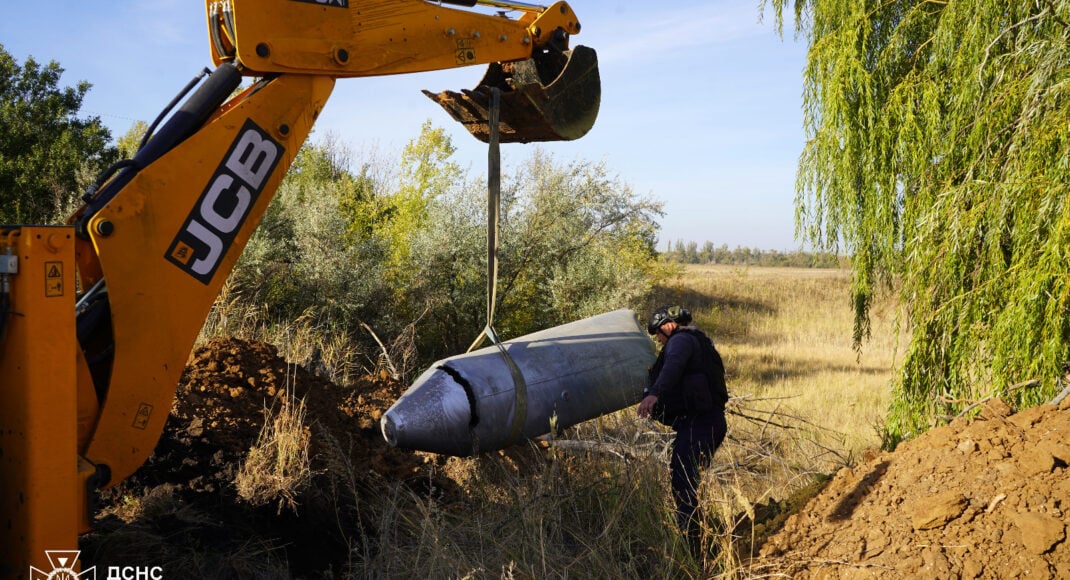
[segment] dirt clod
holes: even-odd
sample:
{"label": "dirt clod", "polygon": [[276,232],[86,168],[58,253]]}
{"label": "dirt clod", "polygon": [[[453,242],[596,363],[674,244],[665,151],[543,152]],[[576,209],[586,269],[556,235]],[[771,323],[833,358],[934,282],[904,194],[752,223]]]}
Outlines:
{"label": "dirt clod", "polygon": [[967,498],[958,491],[951,491],[939,495],[919,498],[915,504],[910,510],[912,527],[916,530],[924,530],[940,528],[961,515],[968,504]]}

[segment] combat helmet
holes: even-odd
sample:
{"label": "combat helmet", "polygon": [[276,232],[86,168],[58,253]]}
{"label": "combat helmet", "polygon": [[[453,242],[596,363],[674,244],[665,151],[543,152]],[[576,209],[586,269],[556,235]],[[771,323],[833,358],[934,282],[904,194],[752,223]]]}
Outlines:
{"label": "combat helmet", "polygon": [[667,322],[675,322],[681,326],[686,326],[690,324],[692,320],[691,314],[687,309],[677,305],[661,305],[651,313],[647,326],[648,334],[652,335],[656,334],[658,329]]}

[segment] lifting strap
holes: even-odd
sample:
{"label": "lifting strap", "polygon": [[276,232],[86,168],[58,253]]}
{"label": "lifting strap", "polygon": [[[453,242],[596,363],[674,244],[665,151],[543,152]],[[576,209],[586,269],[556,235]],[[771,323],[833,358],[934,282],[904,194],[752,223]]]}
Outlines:
{"label": "lifting strap", "polygon": [[497,278],[497,259],[500,217],[500,157],[499,134],[500,90],[492,86],[489,110],[489,133],[487,213],[487,321],[486,326],[466,352],[474,351],[486,338],[497,346],[508,367],[514,383],[514,412],[509,441],[515,443],[520,441],[524,424],[526,420],[526,384],[518,367],[501,342],[493,326],[496,302]]}

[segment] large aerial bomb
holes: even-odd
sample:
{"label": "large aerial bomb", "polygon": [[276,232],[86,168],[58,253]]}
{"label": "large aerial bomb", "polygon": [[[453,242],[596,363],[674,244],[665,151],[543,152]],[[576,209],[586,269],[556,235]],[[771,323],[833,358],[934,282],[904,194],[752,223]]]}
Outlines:
{"label": "large aerial bomb", "polygon": [[638,403],[646,385],[648,369],[655,359],[653,344],[631,310],[619,310],[509,340],[480,350],[438,361],[419,377],[380,420],[386,442],[395,447],[459,456],[498,450]]}

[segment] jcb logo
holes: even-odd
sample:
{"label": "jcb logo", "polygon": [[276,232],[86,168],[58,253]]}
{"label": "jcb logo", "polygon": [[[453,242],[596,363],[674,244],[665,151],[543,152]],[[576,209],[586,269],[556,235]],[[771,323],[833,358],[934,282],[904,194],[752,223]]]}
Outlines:
{"label": "jcb logo", "polygon": [[208,284],[233,242],[236,235],[275,167],[284,148],[253,122],[248,119],[166,253],[166,258],[203,283]]}

